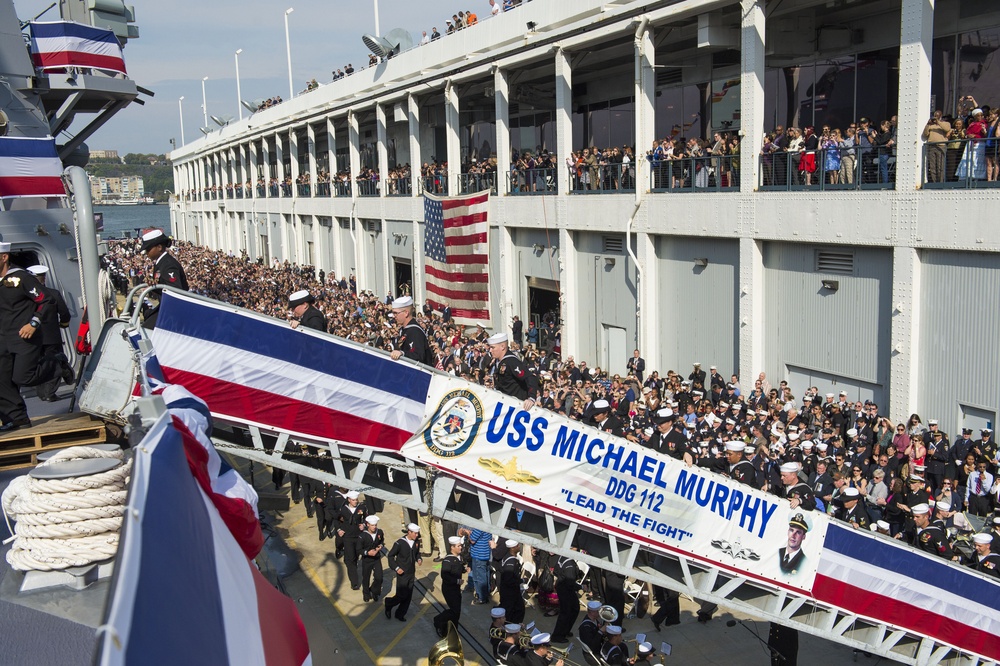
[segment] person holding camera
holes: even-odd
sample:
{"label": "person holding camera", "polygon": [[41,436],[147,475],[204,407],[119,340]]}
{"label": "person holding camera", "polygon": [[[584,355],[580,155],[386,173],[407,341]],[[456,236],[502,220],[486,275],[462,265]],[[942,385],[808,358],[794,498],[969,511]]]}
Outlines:
{"label": "person holding camera", "polygon": [[937,109],[927,122],[922,133],[922,138],[927,144],[927,182],[945,182],[945,161],[948,136],[951,131],[951,124],[944,119],[941,111]]}

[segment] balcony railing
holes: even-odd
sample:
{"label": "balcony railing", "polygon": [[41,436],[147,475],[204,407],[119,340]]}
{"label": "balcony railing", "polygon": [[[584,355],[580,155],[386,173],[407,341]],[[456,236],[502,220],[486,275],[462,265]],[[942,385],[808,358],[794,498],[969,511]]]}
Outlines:
{"label": "balcony railing", "polygon": [[534,169],[513,169],[508,174],[508,188],[511,195],[540,195],[557,193],[558,188],[557,173],[555,168],[538,168]]}
{"label": "balcony railing", "polygon": [[448,195],[449,191],[448,181],[448,177],[446,173],[442,173],[428,176],[423,176],[420,180],[422,192],[428,192],[439,195]]}
{"label": "balcony railing", "polygon": [[333,190],[336,197],[352,197],[351,186],[351,181],[338,181],[333,184],[334,186]]}
{"label": "balcony railing", "polygon": [[739,155],[708,155],[650,162],[650,191],[655,192],[704,192],[735,191],[739,189]]}
{"label": "balcony railing", "polygon": [[782,152],[764,153],[760,155],[760,173],[759,190],[770,191],[849,189],[894,189],[896,158],[892,147],[873,147],[850,146],[806,152]]}
{"label": "balcony railing", "polygon": [[996,164],[1000,164],[997,154],[1000,149],[1000,138],[987,138],[949,141],[945,143],[928,143],[923,146],[923,158],[922,187],[926,189],[950,189],[993,188],[1000,187]]}
{"label": "balcony railing", "polygon": [[403,177],[401,178],[390,178],[386,179],[385,196],[392,197],[407,197],[412,196],[412,179],[409,177]]}
{"label": "balcony railing", "polygon": [[631,192],[635,192],[635,165],[631,163],[616,163],[612,164],[599,165],[595,168],[580,167],[571,171],[571,193],[580,194],[605,194]]}
{"label": "balcony railing", "polygon": [[459,178],[460,193],[467,194],[489,190],[491,194],[497,195],[496,172],[488,172],[486,173],[460,173]]}
{"label": "balcony railing", "polygon": [[379,188],[379,184],[377,180],[364,179],[356,180],[358,187],[358,196],[363,197],[376,197],[380,196]]}
{"label": "balcony railing", "polygon": [[320,181],[316,183],[316,197],[327,198],[331,196],[331,189],[329,181]]}

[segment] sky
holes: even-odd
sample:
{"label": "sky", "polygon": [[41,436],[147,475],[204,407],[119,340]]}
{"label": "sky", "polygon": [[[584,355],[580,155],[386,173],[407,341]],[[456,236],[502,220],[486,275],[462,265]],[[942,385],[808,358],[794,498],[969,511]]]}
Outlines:
{"label": "sky", "polygon": [[[291,6],[295,10],[288,16],[293,79],[296,92],[301,91],[312,77],[322,84],[330,81],[331,71],[352,62],[357,70],[367,65],[369,51],[361,41],[361,34],[374,32],[376,1],[382,34],[396,27],[407,29],[418,40],[422,31],[438,25],[462,8],[488,15],[488,0],[461,0],[461,5],[451,0],[270,0],[126,0],[134,6],[140,38],[129,42],[123,51],[129,76],[139,85],[156,93],[153,99],[143,95],[145,106],[133,104],[119,113],[86,142],[91,149],[117,150],[121,153],[169,153],[172,137],[180,145],[180,112],[177,101],[183,95],[184,136],[189,143],[199,137],[203,124],[201,79],[206,76],[205,93],[209,115],[238,117],[235,50],[243,48],[239,58],[241,94],[246,101],[279,95],[288,100],[289,87],[283,12]],[[14,0],[19,19],[27,20],[44,10],[51,0]],[[56,7],[38,20],[59,20]]]}

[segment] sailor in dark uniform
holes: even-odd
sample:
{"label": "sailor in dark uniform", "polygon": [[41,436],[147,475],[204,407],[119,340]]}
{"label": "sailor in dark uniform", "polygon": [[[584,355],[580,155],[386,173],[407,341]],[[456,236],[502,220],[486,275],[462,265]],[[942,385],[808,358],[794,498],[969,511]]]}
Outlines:
{"label": "sailor in dark uniform", "polygon": [[450,553],[441,560],[441,577],[442,585],[441,589],[447,608],[433,618],[433,622],[439,636],[443,638],[447,635],[448,622],[453,623],[458,629],[462,607],[462,598],[461,585],[463,576],[467,573],[468,568],[461,558],[463,547],[463,537],[453,536],[448,539]]}
{"label": "sailor in dark uniform", "polygon": [[[506,612],[504,608],[500,607],[496,607],[491,610],[491,624],[489,628],[489,639],[492,649],[495,658],[499,659],[498,649],[508,636],[505,630],[506,620]],[[517,627],[515,633],[520,633],[520,625],[513,625]],[[518,639],[515,637],[515,645]]]}
{"label": "sailor in dark uniform", "polygon": [[624,666],[629,663],[627,645],[623,642],[622,631],[622,627],[615,625],[608,625],[606,628],[607,639],[600,651],[600,657],[610,666]]}
{"label": "sailor in dark uniform", "polygon": [[575,560],[569,557],[561,556],[556,561],[555,572],[555,590],[558,596],[559,606],[559,613],[552,634],[552,642],[561,643],[566,642],[570,636],[580,612],[579,598],[578,593],[580,587],[577,581],[579,569]]}
{"label": "sailor in dark uniform", "polygon": [[906,534],[907,530],[896,536],[902,539],[904,535],[909,537],[911,544],[920,550],[948,560],[956,559],[945,532],[940,526],[931,523],[930,508],[927,504],[920,504],[910,507],[915,530]]}
{"label": "sailor in dark uniform", "polygon": [[379,516],[370,515],[365,518],[365,531],[361,534],[360,543],[362,570],[362,587],[364,600],[377,602],[381,595],[383,582],[382,550],[384,543],[384,534],[382,529],[378,528]]}
{"label": "sailor in dark uniform", "polygon": [[[509,623],[501,626],[499,630],[503,635],[503,639],[498,642],[494,646],[494,657],[501,666],[513,666],[522,663],[523,654],[519,644],[521,628],[521,625],[514,623]],[[491,628],[491,642],[493,632]]]}
{"label": "sailor in dark uniform", "polygon": [[35,386],[52,379],[57,367],[43,355],[43,339],[38,329],[54,307],[51,297],[45,294],[40,283],[29,272],[10,264],[10,243],[0,242],[0,416],[4,417],[0,432],[7,432],[31,425],[20,391],[20,386]]}
{"label": "sailor in dark uniform", "polygon": [[649,448],[665,454],[689,464],[693,464],[694,459],[687,446],[687,438],[675,427],[676,415],[670,408],[662,408],[652,415],[651,420],[657,429],[644,445]]}
{"label": "sailor in dark uniform", "polygon": [[58,368],[57,377],[38,385],[37,391],[39,399],[46,401],[57,401],[55,393],[61,379],[68,384],[73,384],[74,374],[63,349],[62,330],[68,328],[71,316],[65,301],[59,290],[47,286],[48,266],[36,265],[26,269],[41,282],[43,292],[53,300],[54,307],[48,311],[40,326],[43,345],[42,349],[43,357],[50,359],[50,363]]}
{"label": "sailor in dark uniform", "polygon": [[410,359],[433,367],[435,363],[427,338],[426,334],[416,321],[412,297],[405,296],[392,301],[392,310],[393,316],[399,328],[399,336],[397,340],[396,347],[391,353],[391,359],[396,360],[404,356]]}
{"label": "sailor in dark uniform", "polygon": [[[156,285],[165,285],[187,291],[189,287],[182,267],[179,261],[166,250],[172,245],[172,240],[159,229],[153,229],[142,235],[141,252],[154,262],[152,282]],[[144,305],[144,328],[153,329],[158,315],[159,304],[154,305],[150,301]]]}
{"label": "sailor in dark uniform", "polygon": [[637,645],[636,650],[636,656],[632,664],[653,664],[652,660],[655,650],[650,642],[642,642]]}
{"label": "sailor in dark uniform", "polygon": [[411,602],[415,577],[416,566],[422,563],[420,555],[419,526],[410,522],[406,534],[394,543],[388,554],[387,560],[389,567],[397,573],[395,595],[384,598],[385,614],[387,619],[392,617],[394,607],[396,620],[405,621],[405,616]]}
{"label": "sailor in dark uniform", "polygon": [[289,310],[291,311],[290,324],[293,329],[302,327],[327,333],[327,321],[322,312],[313,305],[315,298],[306,290],[301,290],[289,295]]}
{"label": "sailor in dark uniform", "polygon": [[973,540],[975,549],[969,566],[979,571],[994,577],[1000,577],[1000,555],[991,552],[991,544],[994,540],[992,535],[987,533],[974,534]]}
{"label": "sailor in dark uniform", "polygon": [[491,355],[495,359],[494,386],[503,394],[522,400],[524,410],[530,410],[535,404],[538,390],[537,379],[533,374],[529,372],[525,364],[509,347],[507,333],[497,333],[487,339]]}
{"label": "sailor in dark uniform", "polygon": [[602,630],[603,622],[600,618],[599,613],[602,606],[601,601],[593,600],[587,603],[587,614],[579,626],[578,631],[579,640],[591,650],[596,655],[600,655],[600,649],[604,639],[604,634]]}
{"label": "sailor in dark uniform", "polygon": [[780,465],[781,486],[775,489],[775,494],[789,500],[792,509],[799,508],[810,511],[815,510],[817,506],[815,496],[811,488],[800,480],[798,473],[801,464],[793,462],[789,462]]}
{"label": "sailor in dark uniform", "polygon": [[611,413],[611,406],[607,400],[601,399],[593,402],[591,413],[597,428],[602,431],[618,437],[624,437],[624,429],[621,420],[615,415]]}
{"label": "sailor in dark uniform", "polygon": [[744,458],[745,445],[740,441],[735,440],[725,443],[725,458],[717,458],[699,459],[698,466],[708,468],[725,475],[741,483],[755,488],[759,487],[757,483],[758,477],[756,469],[750,461]]}
{"label": "sailor in dark uniform", "polygon": [[361,550],[360,537],[365,524],[365,519],[368,513],[367,507],[363,504],[359,504],[359,492],[350,490],[346,495],[346,500],[340,509],[337,530],[337,534],[343,549],[343,556],[352,590],[362,589],[358,571],[358,563]]}
{"label": "sailor in dark uniform", "polygon": [[504,543],[508,553],[503,559],[500,567],[498,588],[500,599],[500,605],[506,609],[508,621],[520,624],[523,620],[525,612],[525,603],[521,592],[522,572],[522,566],[517,554],[521,545],[515,540],[508,540]]}
{"label": "sailor in dark uniform", "polygon": [[847,487],[834,502],[840,505],[835,512],[835,517],[846,522],[850,523],[853,527],[866,530],[870,530],[871,519],[861,499],[860,493],[858,489],[853,487]]}
{"label": "sailor in dark uniform", "polygon": [[522,654],[519,661],[508,661],[508,664],[529,666],[564,666],[564,660],[560,658],[554,658],[550,651],[550,635],[546,633],[539,633],[531,637],[530,642],[530,648]]}

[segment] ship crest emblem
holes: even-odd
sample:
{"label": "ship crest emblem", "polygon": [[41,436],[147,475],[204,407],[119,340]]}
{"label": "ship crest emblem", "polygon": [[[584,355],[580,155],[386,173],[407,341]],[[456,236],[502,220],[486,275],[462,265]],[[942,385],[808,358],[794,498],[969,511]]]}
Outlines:
{"label": "ship crest emblem", "polygon": [[466,389],[458,389],[447,393],[443,396],[424,433],[425,444],[430,451],[439,457],[450,458],[462,455],[474,444],[483,420],[483,409],[481,400],[472,392]]}

